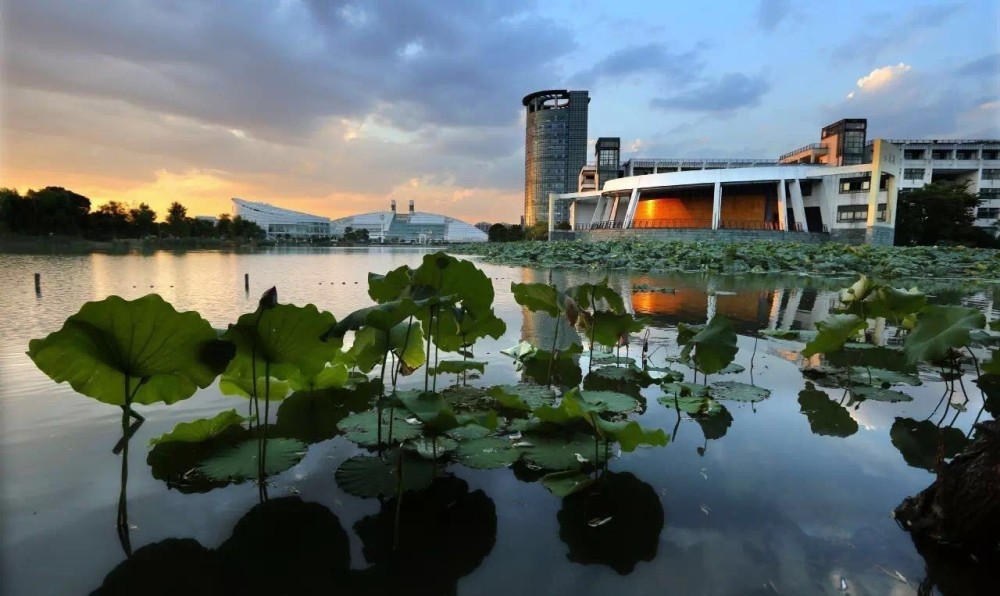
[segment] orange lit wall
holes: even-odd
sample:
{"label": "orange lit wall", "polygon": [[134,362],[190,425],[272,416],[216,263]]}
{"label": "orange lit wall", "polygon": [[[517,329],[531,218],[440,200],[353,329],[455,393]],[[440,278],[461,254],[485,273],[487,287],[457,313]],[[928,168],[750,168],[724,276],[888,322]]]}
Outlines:
{"label": "orange lit wall", "polygon": [[[677,289],[675,293],[647,292],[637,292],[632,295],[633,310],[637,313],[652,315],[680,315],[685,314],[697,317],[707,313],[708,299],[704,291],[697,289]],[[739,320],[753,321],[758,319],[759,301],[757,296],[743,295],[734,296],[717,296],[716,301],[717,312]]]}
{"label": "orange lit wall", "polygon": [[731,196],[724,194],[722,201],[722,208],[721,219],[724,221],[748,221],[763,222],[765,219],[765,195],[739,195]]}
{"label": "orange lit wall", "polygon": [[705,228],[711,227],[712,211],[712,199],[674,198],[658,198],[640,201],[636,207],[635,220],[693,220],[704,223]]}

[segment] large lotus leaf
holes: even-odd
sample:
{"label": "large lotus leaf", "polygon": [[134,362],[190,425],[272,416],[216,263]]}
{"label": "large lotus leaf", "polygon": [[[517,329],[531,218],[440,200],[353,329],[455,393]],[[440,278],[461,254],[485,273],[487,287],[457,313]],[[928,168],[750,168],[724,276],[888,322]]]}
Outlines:
{"label": "large lotus leaf", "polygon": [[593,356],[591,361],[594,366],[601,365],[612,365],[624,367],[628,367],[635,366],[637,363],[635,359],[627,356],[621,356],[613,352],[608,353],[595,353]]}
{"label": "large lotus leaf", "polygon": [[405,450],[414,452],[426,459],[440,459],[445,455],[456,450],[459,444],[456,440],[443,435],[442,437],[420,437],[407,441],[402,445]]}
{"label": "large lotus leaf", "polygon": [[313,391],[296,392],[283,401],[278,409],[273,435],[301,440],[306,443],[314,443],[329,439],[339,434],[338,424],[350,414],[367,411],[371,406],[378,393],[378,381],[359,385],[353,388],[338,388]]}
{"label": "large lotus leaf", "polygon": [[623,452],[633,452],[639,445],[658,446],[666,446],[670,437],[661,429],[644,429],[635,421],[629,421],[611,422],[595,416],[592,420],[600,436],[608,441],[618,442]]}
{"label": "large lotus leaf", "polygon": [[197,442],[175,441],[160,441],[148,451],[147,460],[153,477],[166,483],[168,487],[185,494],[194,493],[203,493],[229,485],[232,481],[228,479],[216,480],[206,477],[198,472],[198,466],[208,458],[243,441],[251,438],[251,433],[245,428],[234,423],[220,430],[215,434]]}
{"label": "large lotus leaf", "polygon": [[366,307],[353,312],[330,328],[322,337],[326,340],[343,337],[347,332],[353,330],[355,331],[365,326],[369,326],[384,331],[392,328],[414,315],[421,309],[426,308],[428,301],[417,301],[407,298]]}
{"label": "large lotus leaf", "polygon": [[970,331],[984,327],[986,322],[984,314],[975,309],[958,306],[931,305],[925,308],[918,317],[916,326],[906,339],[904,349],[908,360],[912,363],[920,361],[934,361],[944,358],[950,350],[964,347],[970,344]]}
{"label": "large lotus leaf", "polygon": [[632,397],[622,393],[610,391],[600,391],[584,390],[580,392],[580,397],[586,402],[595,406],[602,406],[605,411],[618,414],[632,412],[638,410],[640,405],[638,401]]}
{"label": "large lotus leaf", "polygon": [[710,393],[707,386],[699,385],[694,383],[682,382],[675,382],[664,379],[666,382],[661,383],[664,393],[671,398],[675,395],[679,397],[691,396],[708,397]]}
{"label": "large lotus leaf", "polygon": [[487,394],[487,388],[479,387],[468,385],[454,385],[441,391],[441,396],[449,403],[456,413],[473,412],[488,410],[496,407],[495,400]]}
{"label": "large lotus leaf", "polygon": [[757,332],[762,336],[771,337],[784,340],[808,342],[815,338],[816,331],[800,330],[770,329],[765,329]]}
{"label": "large lotus leaf", "polygon": [[866,310],[865,314],[869,317],[884,317],[893,321],[900,321],[910,314],[920,312],[927,303],[927,296],[914,287],[908,290],[888,287],[879,287],[866,301]]}
{"label": "large lotus leaf", "polygon": [[541,283],[511,283],[511,291],[516,302],[534,312],[544,312],[553,317],[559,317],[561,304],[560,295],[554,286]]}
{"label": "large lotus leaf", "polygon": [[493,430],[476,424],[469,424],[448,431],[445,435],[460,442],[470,441],[483,438],[492,434]]}
{"label": "large lotus leaf", "polygon": [[457,259],[443,252],[424,255],[422,265],[413,271],[412,285],[427,288],[433,288],[436,297],[448,297],[455,302],[460,302],[467,311],[477,316],[490,312],[494,298],[494,291],[490,279],[470,261]]}
{"label": "large lotus leaf", "polygon": [[[363,447],[375,447],[378,442],[378,413],[374,410],[349,415],[337,424],[338,429],[342,431],[347,439]],[[391,413],[392,435],[393,441],[402,441],[419,437],[422,431],[421,423],[416,418],[412,418],[408,412],[401,408],[395,408]],[[382,442],[386,441],[388,437],[390,420],[390,410],[385,410],[382,414],[383,418],[382,433],[383,431]]]}
{"label": "large lotus leaf", "polygon": [[396,357],[403,362],[411,369],[415,369],[426,363],[426,355],[424,351],[424,339],[420,325],[415,322],[410,323],[404,322],[390,328],[389,337],[389,344]]}
{"label": "large lotus leaf", "polygon": [[681,322],[677,326],[677,344],[683,346],[688,344],[692,338],[693,338],[707,326],[703,324],[689,324]]}
{"label": "large lotus leaf", "polygon": [[593,315],[592,337],[595,343],[607,346],[627,345],[630,334],[642,331],[644,324],[643,319],[638,319],[628,313],[616,313],[608,311],[598,311]]}
{"label": "large lotus leaf", "polygon": [[[290,392],[290,382],[286,380],[280,380],[272,376],[268,378],[264,376],[265,368],[263,363],[258,362],[256,369],[256,385],[253,381],[253,370],[250,358],[244,359],[237,358],[231,361],[226,371],[220,378],[219,387],[222,394],[244,397],[251,397],[256,390],[257,397],[266,397],[273,401],[283,399]],[[301,379],[296,380],[301,383]]]}
{"label": "large lotus leaf", "polygon": [[524,411],[531,411],[542,406],[552,406],[555,402],[555,392],[550,388],[545,386],[526,384],[508,385],[494,386],[488,390],[488,395],[495,398],[500,405],[508,409]]}
{"label": "large lotus leaf", "polygon": [[130,379],[130,388],[134,395],[133,403],[150,404],[161,401],[170,404],[190,397],[197,389],[210,386],[232,357],[232,346],[226,342],[220,342],[210,324],[194,312],[178,312],[158,295],[150,294],[130,302],[114,295],[100,301],[86,303],[78,312],[67,319],[62,328],[43,339],[31,340],[27,354],[44,373],[57,382],[67,382],[79,393],[113,405],[124,405],[126,376]]}
{"label": "large lotus leaf", "polygon": [[525,432],[523,436],[523,443],[527,444],[524,448],[524,459],[546,470],[579,470],[584,462],[604,461],[605,456],[603,446],[599,446],[595,451],[595,438],[582,433],[574,433],[568,436],[560,434],[555,435],[530,433]]}
{"label": "large lotus leaf", "polygon": [[678,409],[694,417],[710,417],[722,412],[723,408],[718,402],[711,398],[704,395],[692,395],[682,396],[668,395],[658,398],[658,402],[669,408]]}
{"label": "large lotus leaf", "polygon": [[477,413],[465,415],[456,415],[450,404],[439,393],[415,391],[398,392],[397,397],[402,405],[419,420],[423,423],[425,434],[440,434],[457,427],[469,424],[475,424],[488,428],[495,428],[497,423],[495,412]]}
{"label": "large lotus leaf", "polygon": [[180,442],[194,443],[209,440],[217,436],[233,426],[240,426],[246,419],[240,415],[234,409],[222,412],[211,418],[179,423],[171,431],[149,441],[150,447],[161,443]]}
{"label": "large lotus leaf", "polygon": [[867,276],[862,274],[857,282],[848,288],[841,290],[839,298],[841,303],[843,303],[848,309],[866,299],[872,291],[876,289],[876,284],[870,280]]}
{"label": "large lotus leaf", "polygon": [[835,314],[829,316],[825,319],[816,323],[818,333],[816,337],[807,344],[802,352],[803,356],[810,357],[818,353],[827,353],[836,351],[841,349],[847,341],[857,336],[859,332],[867,327],[866,321],[857,315],[851,314]]}
{"label": "large lotus leaf", "polygon": [[724,406],[718,404],[719,411],[709,416],[693,416],[693,419],[697,422],[701,429],[706,440],[715,440],[720,439],[725,436],[733,421],[731,414]]}
{"label": "large lotus leaf", "polygon": [[506,467],[516,462],[524,451],[524,447],[514,447],[515,442],[505,438],[487,437],[473,439],[460,442],[454,456],[462,464],[474,469],[493,469]]}
{"label": "large lotus leaf", "polygon": [[587,377],[594,376],[607,380],[613,381],[634,383],[641,387],[646,387],[652,384],[653,380],[646,372],[633,366],[603,366],[592,371]]}
{"label": "large lotus leaf", "polygon": [[479,361],[451,360],[442,360],[437,363],[437,366],[431,369],[430,374],[458,374],[469,371],[477,371],[481,373],[485,372],[486,362]]}
{"label": "large lotus leaf", "polygon": [[[197,467],[199,473],[209,478],[220,481],[229,480],[237,482],[258,477],[259,440],[251,439],[217,453],[207,459]],[[275,438],[266,441],[265,475],[272,475],[285,471],[298,463],[306,453],[307,446],[298,440],[285,438]]]}
{"label": "large lotus leaf", "polygon": [[551,352],[544,350],[537,350],[520,364],[524,380],[531,380],[538,384],[558,386],[566,388],[578,387],[583,378],[582,371],[577,358],[573,358],[574,353],[567,354],[567,351],[559,351],[554,358]]}
{"label": "large lotus leaf", "polygon": [[961,430],[949,427],[941,428],[931,421],[917,421],[912,418],[896,418],[890,430],[890,438],[892,443],[900,452],[909,466],[934,472],[938,468],[938,456],[948,459],[959,453],[971,442]]}
{"label": "large lotus leaf", "polygon": [[690,357],[695,363],[698,370],[705,374],[714,374],[722,370],[733,361],[738,350],[736,343],[737,339],[731,322],[725,317],[717,315],[702,329],[687,342],[682,353],[683,358]]}
{"label": "large lotus leaf", "polygon": [[756,403],[768,398],[771,394],[770,390],[743,383],[732,381],[725,381],[711,384],[710,391],[714,399],[722,401],[732,401]]}
{"label": "large lotus leaf", "polygon": [[440,323],[435,323],[435,333],[434,342],[441,350],[454,352],[473,345],[477,340],[488,336],[498,340],[506,331],[506,324],[496,316],[493,310],[486,311],[476,314],[469,312],[463,307],[458,308],[442,308],[437,315],[440,319]]}
{"label": "large lotus leaf", "polygon": [[812,433],[824,436],[849,437],[859,431],[859,425],[851,416],[847,409],[829,398],[825,392],[817,390],[811,383],[807,383],[806,388],[800,391],[798,399],[800,406],[800,412],[806,416],[809,422]]}
{"label": "large lotus leaf", "polygon": [[586,283],[568,288],[564,293],[569,297],[582,309],[605,310],[618,314],[625,313],[623,298],[613,289],[608,286],[608,279],[606,278],[597,284]]}
{"label": "large lotus leaf", "polygon": [[435,474],[434,463],[404,450],[401,461],[397,451],[387,452],[385,459],[375,456],[359,455],[346,460],[337,469],[335,475],[337,485],[346,493],[363,498],[378,498],[395,496],[401,488],[403,492],[422,489],[430,486]]}
{"label": "large lotus leaf", "polygon": [[342,387],[347,384],[349,377],[349,371],[347,365],[342,362],[338,362],[326,366],[317,373],[311,377],[299,376],[289,382],[292,389],[296,391],[316,391]]}
{"label": "large lotus leaf", "polygon": [[901,392],[880,387],[857,386],[850,388],[851,404],[864,400],[868,400],[893,403],[898,402],[908,402],[914,399],[910,396]]}
{"label": "large lotus leaf", "polygon": [[[583,398],[579,390],[573,389],[562,396],[559,406],[555,407],[544,405],[534,409],[533,413],[535,417],[542,421],[560,425],[566,424],[578,419],[588,420],[592,416],[607,410],[607,404],[596,396],[592,401],[588,401]],[[630,400],[629,396],[623,396]]]}
{"label": "large lotus leaf", "polygon": [[222,338],[232,341],[237,347],[236,356],[223,376],[228,376],[237,369],[245,369],[254,356],[257,361],[257,375],[264,374],[264,362],[268,364],[270,376],[280,380],[290,380],[313,377],[322,371],[326,364],[337,357],[340,347],[338,342],[324,342],[319,335],[336,323],[334,316],[311,304],[301,307],[289,304],[279,304],[267,309],[242,315],[235,325],[231,325]]}
{"label": "large lotus leaf", "polygon": [[544,475],[540,480],[541,484],[554,495],[561,498],[566,497],[588,487],[594,483],[594,479],[587,475],[575,470],[555,472]]}
{"label": "large lotus leaf", "polygon": [[409,287],[411,282],[412,270],[409,266],[404,265],[383,275],[372,273],[368,273],[369,295],[375,302],[384,303],[401,298]]}
{"label": "large lotus leaf", "polygon": [[388,334],[383,330],[372,327],[364,327],[355,334],[354,342],[348,352],[348,358],[355,362],[360,370],[368,371],[381,364],[389,349],[411,370],[418,368],[426,362],[426,358],[423,341],[424,336],[419,323],[405,321],[389,329]]}

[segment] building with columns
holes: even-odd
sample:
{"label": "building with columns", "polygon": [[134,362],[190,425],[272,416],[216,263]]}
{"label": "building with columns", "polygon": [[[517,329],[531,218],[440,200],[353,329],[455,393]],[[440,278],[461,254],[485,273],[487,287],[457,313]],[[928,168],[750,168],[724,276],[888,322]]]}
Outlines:
{"label": "building with columns", "polygon": [[550,195],[550,212],[566,206],[575,237],[584,240],[597,240],[629,236],[708,240],[745,240],[751,238],[813,242],[829,240],[851,243],[893,244],[895,209],[902,169],[902,150],[896,145],[879,139],[873,142],[870,163],[837,166],[814,163],[774,163],[767,165],[674,171],[627,176],[605,182],[600,190]]}

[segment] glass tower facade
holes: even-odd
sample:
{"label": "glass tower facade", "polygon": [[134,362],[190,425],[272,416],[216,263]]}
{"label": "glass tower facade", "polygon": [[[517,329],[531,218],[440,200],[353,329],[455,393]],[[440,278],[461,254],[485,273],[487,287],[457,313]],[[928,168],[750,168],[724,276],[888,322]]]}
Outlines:
{"label": "glass tower facade", "polygon": [[[548,90],[533,93],[525,97],[522,102],[526,109],[524,225],[529,227],[540,221],[547,221],[549,208],[548,199],[549,193],[576,192],[580,170],[587,162],[587,129],[589,96],[587,91]],[[556,207],[555,218],[556,223],[569,221],[568,204]]]}
{"label": "glass tower facade", "polygon": [[620,150],[621,142],[619,137],[602,137],[597,139],[595,149],[596,160],[598,171],[598,189],[602,190],[606,181],[618,178],[619,174],[620,156]]}

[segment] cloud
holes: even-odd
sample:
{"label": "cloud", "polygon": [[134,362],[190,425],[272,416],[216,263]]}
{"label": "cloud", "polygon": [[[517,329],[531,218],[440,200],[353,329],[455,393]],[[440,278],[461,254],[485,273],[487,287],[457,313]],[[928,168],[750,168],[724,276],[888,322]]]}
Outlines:
{"label": "cloud", "polygon": [[769,32],[774,31],[783,21],[792,16],[793,12],[792,5],[790,0],[760,0],[757,13],[757,22],[760,29]]}
{"label": "cloud", "polygon": [[[888,85],[911,70],[911,66],[903,63],[895,65],[889,65],[874,69],[868,74],[858,79],[856,85],[863,92],[874,92]],[[853,91],[848,97],[853,99]]]}
{"label": "cloud", "polygon": [[742,108],[759,105],[762,97],[770,89],[770,85],[763,75],[751,77],[741,73],[727,73],[716,79],[706,81],[689,90],[670,97],[652,99],[651,107],[668,110],[674,109],[720,113],[732,112]]}
{"label": "cloud", "polygon": [[886,14],[881,19],[873,15],[859,15],[858,22],[866,25],[870,22],[881,21],[884,25],[875,27],[858,26],[858,33],[847,39],[844,43],[834,47],[831,53],[834,62],[843,63],[877,60],[888,54],[894,54],[909,47],[929,43],[934,31],[941,28],[965,7],[961,3],[941,3],[915,6],[908,14]]}
{"label": "cloud", "polygon": [[674,52],[663,43],[649,43],[626,47],[614,51],[595,63],[592,67],[579,72],[568,79],[572,84],[587,87],[601,80],[620,81],[636,75],[646,75],[656,77],[667,83],[682,83],[698,74],[705,66],[696,49],[683,52]]}

